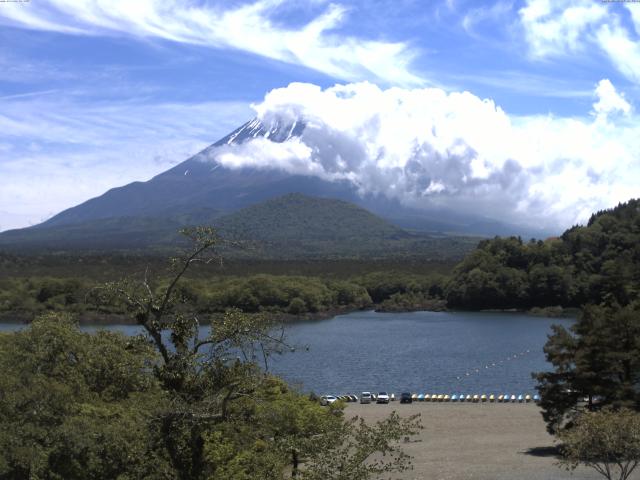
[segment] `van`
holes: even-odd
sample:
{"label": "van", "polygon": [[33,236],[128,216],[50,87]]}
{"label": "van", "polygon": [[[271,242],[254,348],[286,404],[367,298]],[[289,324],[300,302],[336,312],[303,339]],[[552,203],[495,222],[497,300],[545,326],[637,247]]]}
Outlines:
{"label": "van", "polygon": [[360,398],[360,403],[363,404],[367,404],[371,403],[372,399],[372,394],[369,392],[362,392]]}

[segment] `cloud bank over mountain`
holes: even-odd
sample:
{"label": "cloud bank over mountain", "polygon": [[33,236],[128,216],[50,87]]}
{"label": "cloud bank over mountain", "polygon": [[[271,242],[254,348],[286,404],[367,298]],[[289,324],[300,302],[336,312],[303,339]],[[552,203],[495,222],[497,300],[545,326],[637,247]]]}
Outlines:
{"label": "cloud bank over mountain", "polygon": [[393,88],[383,89],[367,82],[333,86],[324,90],[312,84],[294,83],[267,93],[263,102],[253,106],[258,118],[267,125],[276,121],[304,122],[306,127],[301,136],[279,144],[259,137],[243,144],[222,146],[211,152],[211,158],[232,169],[247,166],[281,169],[292,173],[313,175],[330,180],[349,180],[364,194],[382,194],[415,207],[442,207],[528,225],[549,228],[563,228],[586,219],[594,211],[640,195],[640,122],[629,103],[606,78],[595,86],[593,109],[580,118],[547,116],[510,116],[491,100],[482,99],[468,92],[449,93],[436,88],[414,89]]}

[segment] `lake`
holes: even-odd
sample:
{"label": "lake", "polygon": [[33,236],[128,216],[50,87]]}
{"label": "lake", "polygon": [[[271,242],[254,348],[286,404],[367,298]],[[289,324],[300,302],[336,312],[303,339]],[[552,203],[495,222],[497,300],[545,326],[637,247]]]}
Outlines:
{"label": "lake", "polygon": [[[495,394],[504,393],[516,394],[535,393],[531,372],[550,369],[542,351],[552,324],[570,325],[573,320],[536,317],[518,313],[451,312],[377,313],[367,311],[337,316],[332,319],[291,324],[286,328],[289,342],[303,348],[271,359],[270,370],[306,391],[336,394],[386,390],[392,392]],[[140,329],[134,326],[115,325],[107,327],[128,334],[136,334]],[[0,330],[15,329],[18,325],[0,324]],[[82,327],[86,330],[92,331],[99,327]]]}

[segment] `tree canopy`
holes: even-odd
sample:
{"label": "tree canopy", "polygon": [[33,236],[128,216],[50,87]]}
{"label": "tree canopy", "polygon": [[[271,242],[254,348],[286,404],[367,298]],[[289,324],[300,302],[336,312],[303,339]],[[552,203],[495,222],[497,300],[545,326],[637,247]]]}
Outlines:
{"label": "tree canopy", "polygon": [[607,405],[640,409],[640,305],[636,303],[622,308],[615,306],[588,306],[576,323],[569,329],[556,325],[544,349],[547,359],[554,367],[554,371],[538,373],[536,377],[542,400],[543,415],[551,432],[557,432],[567,425],[571,426],[576,417],[583,411],[582,402],[585,397],[589,408]]}
{"label": "tree canopy", "polygon": [[376,425],[366,425],[355,420],[345,421],[340,403],[324,408],[313,398],[300,394],[257,365],[275,351],[288,348],[284,335],[264,315],[246,314],[235,308],[211,320],[210,334],[199,337],[200,317],[179,285],[188,269],[197,263],[215,260],[216,235],[210,228],[186,230],[195,247],[171,262],[172,279],[158,283],[152,276],[109,283],[99,293],[104,302],[118,301],[147,334],[132,338],[111,332],[83,333],[68,315],[55,314],[43,316],[21,331],[0,335],[0,480],[37,479],[172,479],[197,480],[220,479],[283,479],[285,475],[303,478],[367,478],[376,473],[408,469],[410,459],[398,448],[397,439],[416,433],[420,427],[417,417],[402,419],[395,415]]}
{"label": "tree canopy", "polygon": [[456,267],[446,289],[446,297],[450,306],[474,309],[497,308],[525,308],[553,306],[578,307],[591,303],[614,302],[625,305],[638,298],[640,281],[640,200],[631,200],[612,209],[599,212],[593,215],[586,226],[576,226],[564,232],[561,237],[538,241],[525,242],[518,237],[498,238],[484,241]]}
{"label": "tree canopy", "polygon": [[608,480],[628,480],[640,462],[640,414],[627,409],[617,411],[612,409],[604,409],[603,411],[584,413],[577,420],[573,428],[564,432],[560,436],[562,443],[560,448],[562,453],[561,463],[571,471],[581,464],[593,469]]}

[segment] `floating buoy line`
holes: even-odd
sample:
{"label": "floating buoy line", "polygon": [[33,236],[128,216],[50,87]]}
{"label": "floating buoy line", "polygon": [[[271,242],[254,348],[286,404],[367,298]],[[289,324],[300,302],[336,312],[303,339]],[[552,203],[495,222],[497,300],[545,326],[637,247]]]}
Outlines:
{"label": "floating buoy line", "polygon": [[461,381],[465,380],[465,379],[479,374],[491,369],[497,368],[507,364],[507,363],[512,361],[517,360],[531,353],[530,348],[519,353],[512,354],[495,361],[467,370],[464,374],[456,375],[456,380]]}

